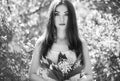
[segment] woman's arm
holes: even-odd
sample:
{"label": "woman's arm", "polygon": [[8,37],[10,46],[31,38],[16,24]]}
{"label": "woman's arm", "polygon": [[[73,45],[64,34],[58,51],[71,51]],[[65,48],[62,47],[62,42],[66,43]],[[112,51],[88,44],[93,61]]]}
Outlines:
{"label": "woman's arm", "polygon": [[40,41],[36,43],[35,48],[33,52],[32,60],[31,61],[31,65],[29,71],[29,77],[30,81],[44,81],[44,79],[41,79],[43,78],[37,75],[37,71],[40,65],[39,63],[40,55],[39,53],[40,49]]}
{"label": "woman's arm", "polygon": [[92,68],[89,55],[87,45],[85,41],[85,40],[82,39],[81,42],[82,40],[83,53],[85,64],[85,68],[83,70],[84,73],[83,74],[85,75],[80,78],[80,74],[78,74],[70,78],[70,81],[92,81],[93,80],[92,69]]}
{"label": "woman's arm", "polygon": [[[33,52],[32,60],[31,60],[31,65],[29,70],[29,79],[30,79],[30,81],[56,81],[54,79],[49,78],[46,76],[46,78],[42,78],[40,75],[39,76],[37,72],[40,67],[40,55],[39,53],[41,48],[41,39],[38,39],[38,41],[36,42],[35,48]],[[47,74],[46,75],[47,75]]]}
{"label": "woman's arm", "polygon": [[79,80],[82,81],[92,81],[93,79],[92,71],[92,67],[89,55],[88,50],[87,43],[83,40],[82,39],[83,52],[84,57],[85,61],[84,59],[85,63],[85,67],[83,71],[84,71],[85,76],[84,76]]}

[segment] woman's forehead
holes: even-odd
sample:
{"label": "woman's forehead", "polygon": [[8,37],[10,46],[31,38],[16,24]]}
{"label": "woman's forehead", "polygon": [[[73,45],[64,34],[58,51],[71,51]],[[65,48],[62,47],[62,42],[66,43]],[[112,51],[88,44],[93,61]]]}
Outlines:
{"label": "woman's forehead", "polygon": [[56,12],[60,12],[63,11],[64,12],[68,12],[68,11],[67,7],[63,4],[59,5],[58,5],[55,10]]}

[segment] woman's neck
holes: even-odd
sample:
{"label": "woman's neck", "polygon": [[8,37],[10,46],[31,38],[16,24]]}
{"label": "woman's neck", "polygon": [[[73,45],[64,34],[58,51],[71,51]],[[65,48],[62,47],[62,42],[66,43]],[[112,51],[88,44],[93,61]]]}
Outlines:
{"label": "woman's neck", "polygon": [[65,30],[58,30],[57,35],[57,40],[63,41],[66,40],[66,35]]}
{"label": "woman's neck", "polygon": [[58,38],[56,41],[57,44],[67,44],[67,39],[65,38]]}

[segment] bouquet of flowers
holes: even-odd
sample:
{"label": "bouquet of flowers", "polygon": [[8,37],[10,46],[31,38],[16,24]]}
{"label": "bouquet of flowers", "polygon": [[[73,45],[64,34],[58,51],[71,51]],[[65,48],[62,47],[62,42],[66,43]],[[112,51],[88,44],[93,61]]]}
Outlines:
{"label": "bouquet of flowers", "polygon": [[82,69],[83,69],[83,65],[80,64],[81,60],[79,59],[76,60],[75,63],[72,64],[68,61],[66,56],[64,55],[66,54],[59,53],[58,59],[58,63],[56,64],[51,61],[51,60],[46,58],[46,60],[45,58],[43,62],[43,60],[39,61],[41,62],[41,67],[47,70],[47,75],[48,77],[56,80],[57,81],[62,81],[67,80],[73,76],[77,74],[81,73]]}

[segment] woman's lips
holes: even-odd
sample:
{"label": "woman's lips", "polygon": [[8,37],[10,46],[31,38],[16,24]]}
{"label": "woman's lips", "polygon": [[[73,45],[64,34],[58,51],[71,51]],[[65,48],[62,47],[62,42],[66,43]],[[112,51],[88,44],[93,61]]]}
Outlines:
{"label": "woman's lips", "polygon": [[66,24],[62,23],[58,25],[64,26]]}

